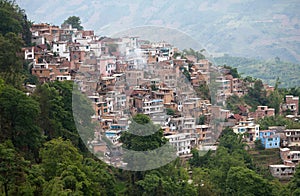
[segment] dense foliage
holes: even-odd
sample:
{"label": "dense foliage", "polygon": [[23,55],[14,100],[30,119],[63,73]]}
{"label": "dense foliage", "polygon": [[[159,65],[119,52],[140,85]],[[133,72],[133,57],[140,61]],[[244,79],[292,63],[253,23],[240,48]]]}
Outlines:
{"label": "dense foliage", "polygon": [[67,24],[72,25],[72,27],[77,29],[79,30],[83,30],[83,26],[81,26],[81,19],[77,16],[71,16],[67,18],[63,23],[63,24]]}
{"label": "dense foliage", "polygon": [[299,75],[300,69],[299,64],[281,61],[278,57],[273,59],[267,60],[257,59],[253,59],[242,57],[233,57],[226,55],[222,57],[218,57],[213,59],[217,65],[228,65],[238,69],[239,72],[246,76],[250,76],[262,79],[266,83],[271,85],[275,85],[277,78],[279,77],[281,82],[280,87],[296,87],[300,85]]}
{"label": "dense foliage", "polygon": [[[229,129],[224,130],[219,142],[219,149],[215,152],[210,151],[200,156],[198,150],[193,150],[193,158],[188,162],[181,161],[179,158],[160,168],[141,172],[136,172],[121,170],[111,167],[97,159],[87,150],[77,131],[72,109],[72,98],[73,82],[55,82],[39,85],[33,94],[26,94],[26,90],[22,86],[25,77],[22,65],[22,58],[19,54],[21,48],[28,40],[26,34],[29,22],[20,8],[14,3],[10,1],[0,0],[0,16],[6,20],[1,20],[0,29],[0,195],[181,195],[295,195],[299,194],[300,168],[288,185],[283,185],[274,180],[268,181],[254,171],[257,170],[240,137],[236,135]],[[136,123],[130,127],[130,131],[139,131],[138,124],[148,124],[157,132],[147,137],[138,137],[126,131],[121,138],[126,148],[136,150],[146,150],[164,145],[167,141],[163,136],[162,130],[158,129],[145,115],[138,115],[133,118]],[[260,90],[261,84],[254,86],[251,96],[259,96],[265,99],[265,94]],[[87,138],[93,131],[90,126],[83,123],[78,126],[87,131]],[[79,110],[85,110],[84,114],[90,114],[91,110],[88,106],[80,106]],[[90,116],[82,116],[78,115],[76,121],[85,122]],[[282,92],[299,94],[299,88]],[[85,100],[79,94],[75,94],[75,99]],[[257,99],[252,105],[259,103],[263,100]],[[198,123],[203,123],[205,119],[203,119]]]}

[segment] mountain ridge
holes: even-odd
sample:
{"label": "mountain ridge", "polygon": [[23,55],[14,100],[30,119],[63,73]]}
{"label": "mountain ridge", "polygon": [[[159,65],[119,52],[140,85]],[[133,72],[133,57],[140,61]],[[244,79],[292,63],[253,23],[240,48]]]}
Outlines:
{"label": "mountain ridge", "polygon": [[36,22],[50,22],[59,26],[69,15],[78,15],[82,20],[83,26],[87,29],[94,29],[97,34],[110,36],[120,31],[139,26],[148,25],[153,25],[162,26],[179,29],[193,37],[201,43],[207,51],[214,53],[228,53],[233,56],[273,58],[277,56],[286,61],[290,61],[296,63],[300,62],[300,15],[298,12],[300,5],[299,1],[278,1],[268,0],[264,1],[252,0],[241,1],[239,0],[212,0],[201,2],[195,0],[183,1],[159,1],[155,0],[151,1],[131,1],[127,0],[121,1],[98,1],[92,0],[88,1],[78,0],[73,1],[67,0],[63,3],[57,0],[52,1],[42,2],[35,0],[17,0],[20,6],[25,9],[30,19]]}

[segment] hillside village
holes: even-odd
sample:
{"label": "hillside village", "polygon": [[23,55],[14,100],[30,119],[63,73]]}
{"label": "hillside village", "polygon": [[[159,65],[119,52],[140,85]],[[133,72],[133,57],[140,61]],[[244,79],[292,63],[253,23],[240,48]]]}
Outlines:
{"label": "hillside village", "polygon": [[[233,128],[234,133],[242,135],[244,141],[250,149],[255,148],[259,140],[265,149],[277,148],[280,153],[282,164],[270,164],[269,168],[272,175],[280,179],[290,179],[293,175],[300,158],[300,129],[291,129],[284,126],[269,126],[266,130],[261,128],[258,121],[266,117],[272,117],[279,113],[296,122],[299,118],[299,97],[286,95],[279,107],[279,111],[266,105],[258,105],[254,110],[248,105],[238,105],[237,110],[233,111],[225,108],[228,98],[233,96],[240,97],[247,95],[250,88],[255,87],[255,80],[249,81],[235,75],[230,67],[213,65],[208,59],[191,54],[187,54],[167,42],[154,42],[143,40],[133,36],[116,38],[102,37],[95,35],[93,30],[78,30],[70,25],[55,26],[47,24],[35,24],[31,25],[32,41],[35,46],[23,48],[25,59],[31,67],[31,74],[37,77],[40,83],[55,81],[73,80],[77,85],[79,90],[91,100],[94,112],[91,120],[99,124],[101,128],[95,131],[95,137],[88,141],[89,147],[95,154],[100,154],[105,162],[121,167],[125,164],[121,158],[122,150],[119,139],[122,133],[127,130],[131,122],[131,117],[136,114],[141,113],[149,116],[153,122],[163,130],[164,135],[177,150],[177,156],[188,160],[192,155],[192,148],[201,151],[215,150],[218,146],[218,138],[225,127]],[[263,87],[267,94],[274,92],[275,88],[264,83]],[[26,88],[30,91],[34,91],[35,85],[27,84]],[[206,92],[202,89],[208,89],[209,96],[204,96]],[[114,145],[107,145],[108,141]]]}

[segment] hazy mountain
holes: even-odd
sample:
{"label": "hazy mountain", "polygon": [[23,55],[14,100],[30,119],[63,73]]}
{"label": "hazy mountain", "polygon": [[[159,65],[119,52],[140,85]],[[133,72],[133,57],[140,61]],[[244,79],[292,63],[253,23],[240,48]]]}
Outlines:
{"label": "hazy mountain", "polygon": [[277,55],[281,59],[300,63],[300,2],[296,0],[214,0],[205,1],[195,0],[166,0],[162,1],[154,0],[150,1],[134,0],[121,0],[115,1],[93,0],[68,0],[62,1],[54,0],[50,1],[28,0],[18,0],[17,2],[21,7],[25,9],[30,19],[36,22],[46,22],[59,25],[69,16],[74,15],[80,16],[84,27],[87,29],[94,29],[98,35],[112,35],[120,31],[139,26],[150,25],[173,28],[186,33],[202,44],[201,45],[211,54],[220,53],[226,53],[237,56],[273,58]]}

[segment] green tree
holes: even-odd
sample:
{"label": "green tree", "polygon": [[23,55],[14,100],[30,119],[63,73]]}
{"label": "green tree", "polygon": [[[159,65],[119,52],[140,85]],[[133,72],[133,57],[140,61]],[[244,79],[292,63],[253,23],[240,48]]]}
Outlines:
{"label": "green tree", "polygon": [[228,173],[226,181],[226,195],[271,195],[272,193],[272,188],[270,184],[264,179],[253,171],[249,169],[241,167],[231,167]]}
{"label": "green tree", "polygon": [[56,176],[60,176],[63,171],[67,169],[70,165],[81,165],[83,158],[78,151],[72,144],[69,140],[63,140],[62,138],[58,138],[45,143],[43,148],[40,150],[41,160],[42,158],[42,163],[41,165],[45,172],[45,179],[47,180],[51,179]]}
{"label": "green tree", "polygon": [[[166,144],[167,140],[163,137],[163,131],[159,127],[155,126],[147,115],[142,114],[138,114],[132,118],[133,122],[129,127],[129,131],[127,131],[123,132],[119,140],[123,143],[123,147],[129,150],[140,151],[144,151],[156,149],[160,147],[165,144]],[[149,133],[153,133],[154,134],[143,136],[145,135],[141,135],[138,133],[142,133],[145,131]]]}
{"label": "green tree", "polygon": [[99,193],[102,195],[113,195],[117,192],[116,191],[115,187],[116,181],[115,177],[112,175],[116,175],[117,172],[115,171],[112,172],[110,168],[104,163],[98,160],[97,161],[93,159],[89,158],[85,158],[83,162],[83,171],[87,176],[89,179],[91,183],[90,188],[93,193]]}
{"label": "green tree", "polygon": [[200,125],[204,125],[205,124],[207,120],[205,115],[200,115],[202,116],[199,116],[197,124]]}
{"label": "green tree", "polygon": [[3,195],[2,189],[4,191],[4,195],[6,196],[11,195],[15,195],[19,194],[21,190],[20,189],[22,185],[26,182],[26,167],[27,167],[29,163],[28,162],[24,160],[24,158],[19,155],[15,149],[11,141],[7,140],[7,141],[0,143],[0,186],[1,184],[2,188],[0,191]]}
{"label": "green tree", "polygon": [[191,151],[192,155],[193,155],[191,159],[189,159],[189,164],[190,162],[191,166],[198,167],[208,166],[207,165],[209,162],[211,158],[213,152],[210,150],[207,152],[202,156],[200,156],[199,152],[200,151],[194,148]]}
{"label": "green tree", "polygon": [[40,164],[33,164],[35,165],[31,165],[29,170],[28,171],[27,177],[27,181],[30,182],[31,186],[33,190],[34,195],[42,195],[43,193],[43,187],[46,181],[43,175],[44,175],[44,171]]}
{"label": "green tree", "polygon": [[264,150],[265,149],[263,144],[262,143],[261,139],[259,139],[254,142],[255,144],[255,149],[258,150]]}
{"label": "green tree", "polygon": [[64,24],[68,24],[72,25],[72,27],[77,29],[79,30],[83,30],[83,26],[81,26],[81,21],[79,17],[77,16],[71,16],[62,23]]}
{"label": "green tree", "polygon": [[168,108],[166,110],[167,115],[169,115],[173,116],[175,113],[176,112],[172,109]]}
{"label": "green tree", "polygon": [[19,7],[15,2],[16,1],[6,0],[0,0],[0,16],[2,23],[1,21],[0,28],[0,34],[5,35],[10,32],[21,36],[23,40],[26,45],[30,45],[31,43],[31,35],[30,28],[31,22],[27,20],[27,17],[24,10]]}
{"label": "green tree", "polygon": [[203,99],[206,100],[210,100],[211,98],[209,86],[205,83],[201,84],[200,83],[199,88],[198,86],[195,90],[197,94],[197,96],[198,96]]}
{"label": "green tree", "polygon": [[37,125],[37,120],[40,113],[40,109],[38,103],[30,97],[23,92],[16,89],[10,86],[5,86],[0,93],[0,112],[1,110],[0,118],[0,133],[0,141],[4,141],[10,139],[13,143],[15,147],[24,151],[28,153],[34,153],[36,159],[37,157],[37,150],[41,143],[43,138],[42,137],[40,128]]}
{"label": "green tree", "polygon": [[205,59],[205,56],[201,53],[205,51],[205,49],[203,49],[199,51],[195,51],[194,49],[190,48],[191,49],[186,50],[188,49],[184,49],[183,52],[185,55],[194,55],[192,56],[196,57],[197,62],[201,59]]}
{"label": "green tree", "polygon": [[288,188],[289,188],[291,193],[296,196],[297,195],[299,195],[300,191],[300,168],[299,164],[296,168],[296,171],[293,177],[290,182],[289,181]]}
{"label": "green tree", "polygon": [[240,112],[240,110],[238,106],[245,105],[245,103],[243,99],[238,96],[234,94],[234,95],[227,97],[226,102],[226,108],[230,110],[236,114],[239,114]]}
{"label": "green tree", "polygon": [[280,105],[283,101],[283,96],[279,93],[280,92],[276,89],[267,96],[267,104],[268,106],[273,108],[275,109],[275,113],[279,115]]}
{"label": "green tree", "polygon": [[44,148],[41,149],[41,155],[42,161],[41,166],[44,172],[45,179],[47,180],[43,187],[43,191],[45,195],[52,195],[55,193],[61,195],[67,194],[68,195],[113,195],[114,191],[115,180],[109,172],[109,168],[105,164],[90,158],[83,159],[83,157],[77,149],[72,144],[70,140],[63,140],[62,138],[58,138],[45,143]]}
{"label": "green tree", "polygon": [[22,62],[21,57],[18,55],[21,51],[21,47],[23,43],[20,37],[13,33],[9,32],[4,36],[0,34],[0,75],[4,80],[7,84],[13,85],[14,87],[21,88],[21,82]]}
{"label": "green tree", "polygon": [[140,180],[136,183],[138,187],[137,195],[196,195],[196,190],[193,184],[188,183],[189,177],[187,172],[185,168],[176,164],[176,161],[175,161],[159,169],[154,170],[147,173],[144,178]]}
{"label": "green tree", "polygon": [[205,168],[193,168],[192,173],[192,177],[194,185],[196,186],[198,190],[197,191],[198,195],[202,196],[211,195],[216,195],[216,192],[212,182],[206,177],[210,175],[209,169]]}
{"label": "green tree", "polygon": [[94,113],[89,101],[84,95],[77,91],[73,91],[73,83],[69,81],[60,82],[56,81],[55,82],[43,84],[42,86],[38,86],[34,94],[36,100],[40,103],[41,112],[39,124],[48,140],[55,138],[61,137],[70,139],[75,146],[78,146],[81,151],[86,153],[87,151],[84,142],[87,142],[88,138],[92,138],[94,131],[94,126],[91,122],[90,118]]}
{"label": "green tree", "polygon": [[256,109],[258,105],[266,105],[267,103],[266,92],[264,89],[264,88],[263,84],[261,80],[256,80],[253,87],[249,87],[248,90],[248,95],[247,93],[244,97],[245,102],[249,105],[253,107],[251,108],[254,110]]}
{"label": "green tree", "polygon": [[43,194],[47,196],[57,195],[66,196],[71,195],[72,193],[72,191],[68,189],[64,189],[64,183],[61,179],[60,177],[56,177],[52,179],[44,184],[43,190]]}
{"label": "green tree", "polygon": [[223,67],[229,70],[229,75],[230,73],[233,77],[234,78],[240,78],[240,76],[238,72],[237,68],[234,68],[230,66],[224,65]]}

